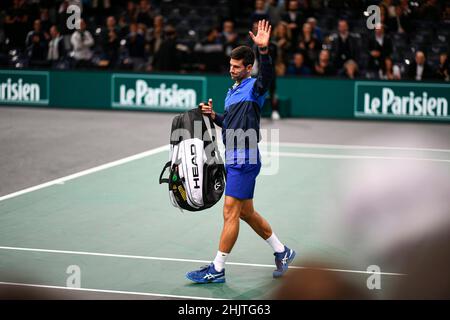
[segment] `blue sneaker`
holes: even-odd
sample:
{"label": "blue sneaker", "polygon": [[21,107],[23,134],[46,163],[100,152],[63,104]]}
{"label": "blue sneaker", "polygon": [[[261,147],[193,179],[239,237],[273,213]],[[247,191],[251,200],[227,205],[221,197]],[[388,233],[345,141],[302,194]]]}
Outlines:
{"label": "blue sneaker", "polygon": [[211,283],[224,283],[225,281],[225,270],[224,268],[221,272],[217,272],[215,268],[213,263],[210,264],[202,267],[198,270],[191,271],[186,274],[186,278],[196,283],[202,283],[200,284]]}
{"label": "blue sneaker", "polygon": [[278,278],[282,276],[288,269],[288,265],[292,262],[296,254],[297,253],[293,250],[285,246],[284,248],[285,248],[284,252],[280,253],[274,253],[275,259],[275,264],[277,268],[273,273],[273,278]]}

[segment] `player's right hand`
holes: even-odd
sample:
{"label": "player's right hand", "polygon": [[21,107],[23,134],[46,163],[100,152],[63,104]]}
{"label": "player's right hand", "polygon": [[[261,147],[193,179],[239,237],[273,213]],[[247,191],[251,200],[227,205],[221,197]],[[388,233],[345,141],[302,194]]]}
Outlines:
{"label": "player's right hand", "polygon": [[213,110],[213,103],[211,98],[210,100],[209,98],[208,103],[200,103],[200,107],[203,114],[207,115],[211,115],[211,118],[214,119],[215,117],[215,113]]}

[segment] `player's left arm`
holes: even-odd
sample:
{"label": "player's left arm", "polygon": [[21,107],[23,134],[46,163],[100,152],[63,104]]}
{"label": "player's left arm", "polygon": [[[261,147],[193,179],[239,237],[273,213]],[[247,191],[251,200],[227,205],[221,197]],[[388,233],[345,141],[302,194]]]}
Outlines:
{"label": "player's left arm", "polygon": [[271,27],[268,21],[263,20],[258,22],[257,36],[255,36],[251,31],[249,32],[250,36],[257,47],[259,52],[260,59],[259,63],[260,67],[254,89],[258,95],[262,95],[268,91],[270,84],[274,77],[272,63],[271,58],[269,54],[269,45],[270,39]]}

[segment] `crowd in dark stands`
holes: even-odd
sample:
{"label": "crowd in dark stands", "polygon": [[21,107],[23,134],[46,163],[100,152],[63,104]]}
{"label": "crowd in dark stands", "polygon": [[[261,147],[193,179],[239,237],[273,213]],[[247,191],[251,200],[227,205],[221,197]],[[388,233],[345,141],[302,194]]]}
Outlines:
{"label": "crowd in dark stands", "polygon": [[[218,73],[228,73],[227,57],[233,48],[242,44],[249,44],[248,32],[256,21],[263,19],[269,20],[273,27],[271,49],[275,71],[278,76],[359,78],[393,80],[399,79],[449,81],[450,2],[443,0],[279,0],[137,0],[133,1],[113,0],[1,0],[0,5],[0,68],[104,69],[131,70],[143,72]],[[68,23],[73,13],[68,9],[73,4],[81,9],[81,19],[78,27],[73,30]],[[366,22],[372,13],[366,9],[371,5],[378,5],[380,14],[380,22],[369,28]]]}

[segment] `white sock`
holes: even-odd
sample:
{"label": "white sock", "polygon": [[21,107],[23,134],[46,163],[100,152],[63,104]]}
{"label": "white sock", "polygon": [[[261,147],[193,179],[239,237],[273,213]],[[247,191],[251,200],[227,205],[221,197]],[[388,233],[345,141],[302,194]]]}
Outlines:
{"label": "white sock", "polygon": [[224,268],[225,266],[226,260],[229,254],[224,252],[218,251],[216,256],[213,262],[215,268],[217,272],[221,272]]}
{"label": "white sock", "polygon": [[275,234],[276,233],[272,233],[272,234],[266,241],[272,248],[275,252],[279,253],[284,252],[284,244],[282,244]]}

